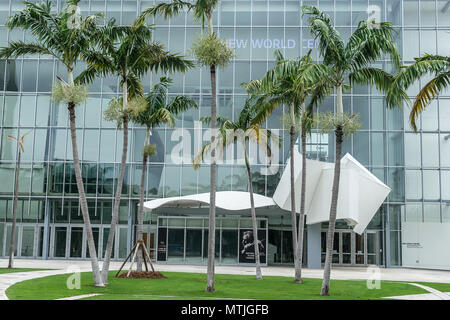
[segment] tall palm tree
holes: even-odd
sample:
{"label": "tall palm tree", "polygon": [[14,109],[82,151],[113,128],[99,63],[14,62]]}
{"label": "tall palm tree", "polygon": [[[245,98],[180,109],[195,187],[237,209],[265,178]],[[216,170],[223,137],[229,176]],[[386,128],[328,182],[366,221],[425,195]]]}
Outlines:
{"label": "tall palm tree", "polygon": [[8,136],[8,139],[17,143],[18,149],[18,155],[16,168],[15,183],[14,193],[13,208],[13,219],[11,235],[10,250],[9,260],[8,265],[8,270],[13,268],[14,261],[15,239],[17,212],[18,201],[20,169],[21,169],[21,159],[22,153],[26,153],[23,144],[24,140],[27,135],[31,133],[30,131],[18,138],[12,136]]}
{"label": "tall palm tree", "polygon": [[[147,167],[147,159],[156,153],[155,145],[148,144],[152,129],[164,123],[166,123],[173,127],[175,123],[175,116],[180,113],[184,112],[191,108],[198,108],[197,103],[192,99],[182,95],[176,96],[172,98],[168,102],[167,91],[173,79],[165,77],[161,77],[160,82],[153,87],[146,97],[144,104],[134,110],[131,115],[131,120],[136,123],[146,127],[146,134],[144,142],[144,147],[142,152],[143,160],[143,166],[141,178],[139,210],[137,232],[137,240],[143,240],[143,221],[144,201],[145,179]],[[139,256],[137,267],[137,271],[142,271],[142,260]]]}
{"label": "tall palm tree", "polygon": [[[202,37],[195,43],[193,48],[194,54],[201,65],[209,67],[211,80],[211,93],[212,97],[211,104],[211,136],[210,141],[213,146],[216,138],[217,115],[216,106],[217,101],[216,94],[216,68],[226,66],[231,60],[233,56],[232,51],[226,46],[225,42],[217,38],[214,32],[213,25],[213,12],[220,0],[197,0],[192,3],[179,0],[174,0],[169,3],[160,3],[143,11],[139,19],[144,19],[149,16],[154,16],[158,14],[163,15],[165,19],[178,15],[180,11],[185,10],[188,12],[192,11],[195,19],[200,21],[203,30],[206,21],[207,25],[207,36]],[[214,283],[215,236],[215,207],[217,175],[216,156],[216,152],[213,148],[211,152],[210,181],[210,199],[209,222],[208,251],[207,281],[206,292],[215,292]]]}
{"label": "tall palm tree", "polygon": [[[272,141],[277,140],[276,136],[272,135],[271,131],[263,128],[256,118],[259,108],[266,106],[258,103],[256,99],[250,97],[246,102],[244,107],[240,114],[238,120],[234,122],[223,117],[218,116],[219,129],[217,135],[216,146],[213,146],[211,142],[206,143],[197,155],[193,158],[194,169],[198,169],[205,158],[211,151],[215,149],[222,153],[227,146],[236,142],[240,142],[244,151],[245,164],[247,170],[251,209],[253,236],[254,241],[253,244],[255,252],[256,276],[257,280],[263,280],[262,276],[260,260],[258,233],[253,190],[253,182],[250,164],[248,156],[247,143],[256,143],[265,150],[267,155],[271,158],[271,149],[269,145],[269,140],[272,136]],[[206,117],[201,120],[207,123],[211,121],[211,117]]]}
{"label": "tall palm tree", "polygon": [[414,83],[425,75],[432,74],[433,78],[419,91],[412,106],[409,118],[410,123],[412,128],[417,131],[416,121],[419,115],[440,93],[450,86],[450,56],[444,56],[425,54],[424,56],[415,59],[415,62],[411,65],[402,69],[397,75],[387,97],[388,105],[393,106],[401,104],[402,98],[409,102],[409,98],[404,91],[408,89]]}
{"label": "tall palm tree", "polygon": [[119,77],[122,94],[121,103],[117,104],[120,108],[115,110],[119,115],[119,123],[123,128],[123,144],[121,161],[110,228],[102,271],[103,283],[108,284],[108,273],[116,228],[117,224],[128,149],[128,130],[129,118],[132,108],[127,107],[130,100],[141,95],[142,89],[140,78],[148,72],[160,70],[164,72],[184,72],[193,66],[192,62],[186,60],[178,54],[172,54],[165,50],[163,45],[152,40],[152,31],[143,20],[137,21],[131,26],[120,27],[122,31],[117,38],[115,20],[111,19],[101,31],[95,42],[94,47],[83,55],[83,59],[88,63],[87,69],[79,75],[80,81],[91,82],[98,75],[113,75]]}
{"label": "tall palm tree", "polygon": [[[256,117],[259,121],[263,121],[271,115],[274,109],[284,104],[289,106],[289,112],[282,117],[285,127],[290,127],[290,151],[291,157],[290,162],[291,214],[292,237],[295,271],[294,283],[302,283],[301,273],[303,250],[306,180],[306,137],[311,132],[313,120],[313,107],[329,93],[330,89],[327,79],[328,69],[325,65],[314,63],[309,53],[300,59],[292,59],[286,60],[279,50],[275,51],[276,60],[276,66],[268,71],[261,80],[255,80],[247,83],[247,92],[254,94],[260,94],[268,107],[260,111]],[[302,187],[300,197],[300,205],[299,224],[297,229],[297,210],[295,198],[294,156],[295,135],[299,130],[301,134],[302,154]],[[306,103],[307,96],[311,96],[311,101],[307,108]]]}
{"label": "tall palm tree", "polygon": [[[25,1],[25,9],[9,18],[6,24],[9,29],[20,28],[28,31],[36,38],[35,42],[11,41],[8,47],[0,48],[0,59],[15,58],[26,55],[40,55],[53,57],[66,67],[68,82],[61,81],[61,84],[55,86],[59,100],[66,102],[69,113],[74,168],[82,213],[92,267],[95,286],[103,286],[100,275],[97,255],[95,247],[81,171],[76,137],[75,120],[75,107],[86,99],[86,91],[74,77],[73,72],[78,60],[89,47],[97,32],[96,21],[99,15],[94,15],[86,17],[77,17],[78,24],[73,25],[74,14],[66,9],[59,12],[52,12],[52,2],[47,0],[36,3]],[[80,0],[66,0],[67,6],[77,5]]]}
{"label": "tall palm tree", "polygon": [[357,127],[351,117],[345,117],[343,110],[343,100],[342,96],[344,87],[355,84],[374,85],[381,91],[387,93],[395,77],[384,70],[370,66],[372,62],[382,58],[384,54],[388,54],[397,70],[400,66],[400,58],[394,36],[395,32],[391,24],[387,22],[380,22],[374,27],[374,21],[361,21],[356,29],[345,44],[339,32],[334,26],[332,19],[326,14],[311,6],[302,6],[303,16],[307,16],[308,25],[313,36],[318,40],[320,53],[323,58],[323,63],[330,68],[328,79],[337,92],[336,102],[337,106],[337,112],[328,124],[333,124],[336,138],[336,156],[330,213],[329,226],[327,236],[327,246],[325,266],[321,295],[329,295],[329,290],[332,254],[334,237],[340,176],[340,162],[343,138],[345,133],[351,133],[352,129]]}

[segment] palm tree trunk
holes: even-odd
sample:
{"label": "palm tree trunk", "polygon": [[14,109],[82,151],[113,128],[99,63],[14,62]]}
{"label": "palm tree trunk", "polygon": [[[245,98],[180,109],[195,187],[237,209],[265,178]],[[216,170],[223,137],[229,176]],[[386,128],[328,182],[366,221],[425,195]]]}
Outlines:
{"label": "palm tree trunk", "polygon": [[[76,127],[75,104],[71,102],[68,105],[70,127],[74,168],[75,173],[80,205],[83,218],[89,252],[91,262],[94,281],[94,286],[103,287],[104,283],[101,278],[96,249],[89,214],[85,191],[84,188],[79,158],[76,134]],[[68,71],[68,81],[70,85],[74,85],[73,72],[70,68]]]}
{"label": "palm tree trunk", "polygon": [[[143,166],[141,178],[140,191],[139,214],[138,214],[137,237],[138,240],[143,240],[143,220],[144,204],[145,180],[147,168],[147,156],[144,152],[143,157]],[[137,271],[139,272],[142,271],[143,258],[142,255],[142,249],[138,253]],[[144,145],[147,145],[149,133],[149,128],[147,128],[146,133],[146,137]]]}
{"label": "palm tree trunk", "polygon": [[13,220],[11,233],[10,252],[9,258],[8,269],[13,269],[14,259],[15,241],[16,227],[17,213],[18,199],[19,183],[19,179],[21,163],[21,152],[19,148],[19,150],[18,159],[15,178],[14,200],[13,203]]}
{"label": "palm tree trunk", "polygon": [[[332,199],[331,203],[329,224],[327,236],[327,242],[325,266],[322,286],[320,296],[329,296],[330,279],[334,240],[335,226],[337,211],[340,177],[340,167],[342,147],[343,137],[343,130],[342,126],[337,126],[335,130],[336,142],[336,149],[335,162],[334,177],[332,191]],[[337,116],[341,116],[343,114],[342,85],[337,87]]]}
{"label": "palm tree trunk", "polygon": [[295,271],[295,278],[294,282],[299,284],[303,283],[301,274],[303,259],[303,246],[305,213],[306,187],[306,131],[303,124],[302,126],[301,140],[302,146],[302,184],[300,198],[300,210],[298,230],[297,248],[297,252],[296,256],[297,260],[297,267]]}
{"label": "palm tree trunk", "polygon": [[216,149],[215,145],[216,133],[216,119],[217,115],[216,108],[216,69],[214,65],[210,66],[211,80],[212,95],[211,110],[211,143],[212,147],[211,154],[210,181],[210,198],[209,221],[208,248],[207,284],[206,292],[215,292],[214,283],[215,255],[215,220],[216,210],[215,206],[216,194]]}
{"label": "palm tree trunk", "polygon": [[[127,155],[128,149],[128,115],[124,112],[123,119],[123,146],[120,169],[119,174],[115,196],[114,206],[112,216],[110,230],[107,243],[103,265],[102,272],[102,278],[105,285],[109,284],[108,283],[108,274],[115,233],[118,220],[119,210],[124,176],[125,172]],[[125,80],[123,84],[123,110],[126,110],[127,106],[128,98],[128,92],[127,81]]]}
{"label": "palm tree trunk", "polygon": [[[257,224],[253,192],[252,177],[250,166],[248,159],[247,153],[245,150],[245,160],[248,175],[249,183],[249,188],[251,208],[252,225],[253,231],[254,245],[255,255],[256,277],[257,280],[263,280],[262,276],[260,260],[259,243],[257,229]],[[244,151],[245,149],[245,144],[244,146]]]}
{"label": "palm tree trunk", "polygon": [[72,145],[73,158],[74,164],[74,168],[76,179],[79,196],[80,205],[83,218],[89,252],[91,258],[91,262],[95,286],[103,287],[104,283],[101,276],[99,267],[97,254],[95,246],[93,234],[89,215],[86,197],[83,183],[79,159],[78,152],[76,137],[75,114],[75,104],[69,102],[68,106],[70,121],[70,125]]}
{"label": "palm tree trunk", "polygon": [[293,253],[294,262],[294,266],[295,272],[297,272],[298,266],[298,260],[296,255],[297,253],[297,220],[295,196],[295,169],[294,156],[295,134],[295,127],[292,125],[290,129],[290,152],[291,156],[290,161],[290,183],[291,205],[291,226]]}

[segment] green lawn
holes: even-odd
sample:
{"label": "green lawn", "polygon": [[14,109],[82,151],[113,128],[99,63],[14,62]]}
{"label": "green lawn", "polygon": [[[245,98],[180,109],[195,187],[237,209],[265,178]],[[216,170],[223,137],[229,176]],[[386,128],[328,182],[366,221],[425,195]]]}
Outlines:
{"label": "green lawn", "polygon": [[5,268],[0,268],[0,274],[12,273],[19,272],[24,272],[39,271],[50,270],[48,269],[42,269],[24,268],[15,268],[11,269]]}
{"label": "green lawn", "polygon": [[[104,295],[88,298],[93,299],[124,300],[128,299],[137,300],[147,300],[160,299],[165,300],[188,299],[276,299],[280,300],[299,299],[343,299],[378,299],[389,296],[428,293],[423,289],[400,282],[382,282],[380,290],[368,290],[365,281],[353,281],[331,280],[331,297],[320,297],[321,279],[304,279],[304,285],[293,284],[291,278],[266,276],[263,281],[257,281],[254,276],[240,275],[216,275],[216,293],[204,293],[206,274],[163,272],[167,279],[152,280],[148,279],[114,279],[114,270],[110,274],[110,282],[108,288],[96,288],[92,286],[92,273],[81,273],[81,289],[69,290],[66,286],[66,282],[69,275],[58,275],[24,281],[11,286],[6,293],[10,299],[22,299],[26,300],[41,299],[54,299],[93,293],[100,293]],[[450,284],[444,285],[439,284],[439,289],[450,292]]]}

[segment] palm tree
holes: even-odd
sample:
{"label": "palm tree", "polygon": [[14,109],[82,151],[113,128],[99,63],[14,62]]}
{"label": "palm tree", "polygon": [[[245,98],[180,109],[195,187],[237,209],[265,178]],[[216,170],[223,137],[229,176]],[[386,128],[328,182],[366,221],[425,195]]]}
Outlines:
{"label": "palm tree", "polygon": [[113,107],[111,120],[116,119],[119,125],[123,127],[123,144],[121,161],[110,228],[102,271],[103,283],[108,284],[108,274],[116,227],[118,219],[120,203],[128,149],[128,130],[129,118],[132,108],[128,107],[128,103],[134,98],[139,97],[142,93],[141,77],[149,71],[173,72],[177,71],[184,72],[194,64],[177,54],[167,52],[162,44],[152,41],[152,31],[143,20],[137,21],[131,26],[120,27],[121,33],[117,36],[115,20],[111,19],[101,31],[94,44],[94,48],[83,54],[83,58],[88,64],[87,69],[81,73],[79,77],[81,82],[91,82],[98,75],[113,75],[119,77],[122,94],[121,101]]}
{"label": "palm tree", "polygon": [[[182,95],[174,97],[167,103],[167,91],[173,79],[165,77],[161,77],[159,83],[154,86],[146,97],[144,104],[134,110],[131,116],[131,120],[136,123],[146,127],[146,134],[144,142],[144,147],[142,152],[143,158],[143,166],[141,178],[139,212],[138,217],[137,236],[137,240],[143,240],[143,221],[144,201],[145,179],[147,167],[147,160],[156,153],[156,146],[149,144],[149,139],[152,129],[164,123],[168,123],[172,128],[175,123],[175,116],[180,113],[186,111],[191,108],[198,108],[197,103],[192,99]],[[142,260],[140,255],[137,266],[137,271],[142,271]]]}
{"label": "palm tree", "polygon": [[[143,20],[148,16],[163,15],[165,19],[178,15],[180,11],[185,10],[188,12],[192,11],[195,19],[201,22],[202,30],[204,26],[207,21],[207,35],[199,38],[193,46],[193,52],[200,65],[209,67],[211,79],[211,93],[212,97],[211,104],[211,144],[215,145],[217,120],[216,101],[216,67],[224,67],[230,62],[233,57],[233,53],[227,46],[225,42],[217,38],[213,29],[213,12],[220,0],[197,0],[193,3],[186,2],[179,0],[174,0],[170,3],[160,3],[143,11],[139,19]],[[211,152],[210,181],[210,199],[209,222],[208,251],[207,283],[206,292],[214,292],[214,268],[215,246],[215,217],[216,177],[217,172],[216,159],[216,152],[213,148]]]}
{"label": "palm tree", "polygon": [[358,127],[355,123],[355,118],[344,116],[342,95],[344,87],[355,84],[374,85],[381,91],[387,93],[395,77],[384,70],[370,66],[372,63],[381,58],[386,54],[390,56],[395,68],[400,68],[400,58],[394,37],[395,32],[391,24],[387,22],[379,22],[374,28],[374,21],[361,21],[356,29],[345,44],[340,34],[334,26],[333,22],[328,15],[311,6],[302,6],[303,15],[308,15],[308,23],[312,34],[319,43],[319,51],[323,58],[323,62],[329,69],[329,82],[337,91],[336,101],[337,105],[337,113],[331,118],[325,116],[325,127],[333,126],[336,138],[336,156],[328,232],[327,237],[327,246],[325,266],[321,295],[329,295],[329,289],[332,253],[335,227],[340,175],[340,159],[344,134],[348,134]]}
{"label": "palm tree", "polygon": [[[262,275],[260,261],[259,243],[253,189],[253,182],[250,164],[248,157],[247,147],[247,143],[253,142],[264,148],[268,156],[271,157],[271,149],[268,142],[270,138],[277,140],[270,130],[263,129],[255,117],[258,113],[258,108],[268,106],[259,104],[255,98],[249,98],[246,102],[244,107],[240,114],[238,120],[234,122],[223,117],[218,117],[219,128],[215,147],[211,142],[205,144],[197,155],[193,158],[194,169],[198,169],[208,153],[209,155],[213,149],[217,149],[221,154],[227,146],[236,142],[240,142],[243,148],[246,168],[247,170],[251,209],[252,224],[254,241],[253,244],[255,252],[256,276],[256,280],[263,280]],[[201,120],[207,123],[211,121],[211,117],[206,117]]]}
{"label": "palm tree", "polygon": [[[321,64],[314,63],[309,53],[300,59],[286,60],[278,49],[275,53],[276,59],[276,66],[267,72],[261,80],[254,80],[247,84],[247,92],[254,94],[262,94],[268,107],[264,109],[256,116],[259,121],[263,121],[271,115],[274,109],[284,104],[289,106],[289,112],[284,115],[282,119],[284,126],[290,128],[290,151],[291,157],[290,162],[291,214],[292,237],[295,271],[294,283],[302,283],[301,273],[303,250],[306,179],[306,137],[311,132],[313,120],[313,107],[329,93],[330,89],[327,79],[328,68]],[[302,187],[300,197],[300,209],[298,231],[297,228],[297,214],[295,198],[294,155],[295,134],[301,131],[302,153]],[[311,95],[311,102],[306,108],[306,98]]]}
{"label": "palm tree", "polygon": [[[79,198],[87,239],[95,286],[103,286],[99,271],[98,261],[88,210],[85,192],[82,178],[76,137],[75,120],[75,107],[86,99],[87,90],[73,77],[73,71],[79,59],[88,48],[97,31],[96,20],[99,15],[94,15],[86,17],[77,17],[78,24],[71,23],[74,17],[67,9],[57,13],[52,13],[52,2],[48,0],[35,3],[25,1],[25,9],[9,18],[6,24],[9,29],[20,28],[29,31],[35,38],[36,42],[11,41],[8,47],[0,48],[0,59],[15,58],[26,55],[41,55],[53,57],[67,68],[68,83],[61,80],[60,84],[54,86],[54,94],[55,100],[64,101],[67,105],[69,113],[73,158]],[[67,0],[67,6],[77,5],[80,0]]]}
{"label": "palm tree", "polygon": [[424,56],[415,59],[415,63],[402,69],[397,75],[387,97],[388,105],[393,106],[401,104],[402,98],[409,102],[409,99],[403,90],[406,90],[419,79],[428,74],[432,74],[434,76],[418,93],[411,109],[409,120],[412,128],[417,131],[416,121],[419,115],[440,93],[450,86],[450,57],[426,54]]}
{"label": "palm tree", "polygon": [[21,157],[22,153],[25,153],[24,146],[23,147],[24,138],[33,131],[29,131],[23,135],[19,138],[11,137],[13,136],[8,136],[8,139],[17,143],[18,147],[18,156],[16,169],[15,182],[14,194],[13,209],[13,219],[11,235],[10,250],[10,254],[9,258],[8,269],[12,269],[14,261],[15,239],[16,224],[18,200],[20,170],[21,168]]}

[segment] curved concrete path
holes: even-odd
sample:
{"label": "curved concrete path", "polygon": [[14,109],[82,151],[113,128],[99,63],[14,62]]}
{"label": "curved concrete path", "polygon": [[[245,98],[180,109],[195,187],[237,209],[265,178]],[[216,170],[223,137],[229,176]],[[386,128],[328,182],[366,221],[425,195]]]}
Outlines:
{"label": "curved concrete path", "polygon": [[[0,300],[8,299],[5,292],[8,287],[16,283],[26,280],[52,275],[68,273],[72,273],[73,268],[79,268],[80,272],[91,271],[90,261],[86,260],[45,260],[15,259],[15,267],[20,268],[31,268],[54,269],[54,270],[25,272],[4,274],[0,274]],[[450,283],[450,271],[429,270],[401,268],[379,268],[378,279],[389,281],[412,282],[425,282]],[[337,267],[332,269],[331,278],[337,280],[364,280],[371,279],[373,273],[370,268],[360,267]],[[206,273],[206,265],[180,265],[154,264],[158,271],[177,272]],[[216,274],[238,274],[245,275],[254,274],[255,270],[254,267],[242,266],[216,266]],[[268,267],[263,267],[263,275],[272,276],[280,276],[293,277],[294,273],[293,267],[277,266],[270,266]],[[302,269],[302,275],[306,278],[323,278],[323,269]],[[111,270],[118,270],[121,264],[121,261],[111,263]],[[8,262],[7,259],[0,259],[0,267],[6,267]]]}

